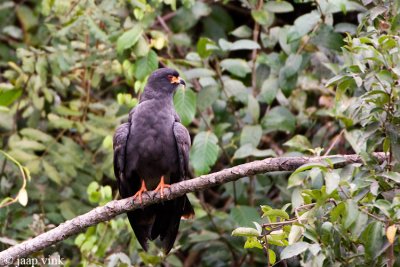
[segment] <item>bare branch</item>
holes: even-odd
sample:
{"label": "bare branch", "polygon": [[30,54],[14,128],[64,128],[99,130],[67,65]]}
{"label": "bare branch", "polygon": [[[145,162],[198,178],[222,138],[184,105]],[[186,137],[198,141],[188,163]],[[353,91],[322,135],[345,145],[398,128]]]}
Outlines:
{"label": "bare branch", "polygon": [[[55,244],[85,230],[86,228],[111,219],[120,214],[162,201],[157,193],[151,192],[143,196],[143,203],[141,206],[137,201],[133,202],[131,198],[111,201],[104,206],[98,207],[85,214],[76,217],[61,224],[57,227],[36,237],[9,248],[0,253],[0,266],[12,264],[18,258],[23,257]],[[217,172],[174,184],[170,187],[170,192],[164,195],[164,200],[170,200],[188,193],[201,190],[221,184],[237,180],[240,178],[267,172],[280,171],[293,171],[303,164],[320,162],[325,159],[329,159],[333,162],[340,161],[333,167],[337,168],[354,163],[363,163],[360,156],[354,154],[352,155],[339,155],[319,157],[293,157],[271,158],[252,162],[240,165]],[[375,153],[374,155],[380,163],[386,159],[385,153]]]}

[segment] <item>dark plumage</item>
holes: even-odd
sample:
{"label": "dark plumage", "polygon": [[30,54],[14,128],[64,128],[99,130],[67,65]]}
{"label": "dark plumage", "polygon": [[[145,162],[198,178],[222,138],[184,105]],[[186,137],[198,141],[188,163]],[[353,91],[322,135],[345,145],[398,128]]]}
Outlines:
{"label": "dark plumage", "polygon": [[[139,103],[130,113],[128,122],[118,126],[114,136],[114,171],[118,182],[119,192],[124,199],[132,196],[141,198],[141,191],[158,189],[162,195],[163,189],[161,182],[163,176],[166,184],[176,183],[185,179],[188,174],[188,163],[190,143],[190,137],[186,128],[182,125],[173,105],[173,95],[179,84],[185,84],[183,80],[179,78],[178,72],[168,68],[162,68],[153,72],[149,78]],[[172,247],[176,238],[181,217],[190,217],[194,215],[194,211],[187,197],[183,196],[173,200],[153,205],[127,213],[130,223],[141,246],[147,251],[147,241],[160,237],[165,252],[168,253]],[[144,181],[146,188],[143,188],[142,181]]]}

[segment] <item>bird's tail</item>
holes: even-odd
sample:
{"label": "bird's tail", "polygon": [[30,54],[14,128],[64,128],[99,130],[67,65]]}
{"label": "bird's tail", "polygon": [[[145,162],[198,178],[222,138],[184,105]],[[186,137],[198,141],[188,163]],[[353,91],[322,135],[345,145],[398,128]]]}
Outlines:
{"label": "bird's tail", "polygon": [[176,199],[175,206],[176,207],[175,212],[172,209],[173,215],[166,221],[163,219],[159,221],[157,216],[156,223],[161,225],[168,222],[167,227],[163,228],[160,233],[160,238],[162,242],[162,247],[167,255],[172,248],[176,239],[178,231],[181,218],[193,218],[195,214],[192,206],[189,200],[186,195]]}
{"label": "bird's tail", "polygon": [[133,211],[127,212],[127,215],[131,226],[135,234],[138,241],[144,250],[147,251],[148,247],[148,242],[150,235],[152,227],[154,223],[156,217],[156,213],[154,210],[154,205],[142,209],[138,209]]}
{"label": "bird's tail", "polygon": [[181,218],[194,218],[194,210],[186,195],[175,199],[152,205],[145,208],[132,211],[127,213],[129,221],[135,233],[137,240],[146,252],[148,248],[148,240],[155,240],[159,235],[162,242],[162,246],[166,254],[170,251],[174,244],[178,231]]}
{"label": "bird's tail", "polygon": [[185,197],[184,203],[183,212],[181,216],[182,219],[193,219],[195,215],[194,209],[193,208],[189,200],[185,194],[184,199]]}

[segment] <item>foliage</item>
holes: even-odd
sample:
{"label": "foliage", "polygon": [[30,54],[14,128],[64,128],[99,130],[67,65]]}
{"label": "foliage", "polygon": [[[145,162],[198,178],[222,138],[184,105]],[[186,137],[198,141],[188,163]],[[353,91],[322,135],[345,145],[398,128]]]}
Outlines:
{"label": "foliage", "polygon": [[[332,162],[303,166],[293,173],[271,173],[244,178],[237,182],[190,195],[197,216],[193,221],[182,223],[175,247],[168,256],[162,255],[153,242],[148,253],[141,250],[124,216],[90,228],[76,237],[42,252],[46,256],[57,252],[71,265],[158,265],[163,262],[172,266],[192,266],[196,261],[199,266],[264,266],[285,260],[288,265],[321,266],[357,266],[391,264],[400,255],[396,231],[399,221],[399,101],[398,82],[399,78],[398,1],[390,1],[383,4],[370,0],[361,2],[325,0],[321,1],[213,1],[173,0],[125,1],[30,0],[24,1],[6,1],[0,4],[0,148],[8,154],[0,154],[0,177],[1,203],[17,196],[23,206],[16,203],[0,209],[1,232],[0,249],[45,231],[62,222],[85,212],[118,196],[112,168],[112,135],[116,126],[127,119],[129,110],[137,104],[149,74],[159,66],[177,68],[189,87],[176,93],[174,103],[193,140],[190,158],[193,177],[260,158],[279,156],[308,156],[334,153],[338,154],[359,153],[365,161],[364,166],[350,165],[338,170],[332,169]],[[27,203],[21,200],[21,169],[33,177],[26,185]],[[386,151],[390,160],[379,166],[371,155],[372,151]]]}

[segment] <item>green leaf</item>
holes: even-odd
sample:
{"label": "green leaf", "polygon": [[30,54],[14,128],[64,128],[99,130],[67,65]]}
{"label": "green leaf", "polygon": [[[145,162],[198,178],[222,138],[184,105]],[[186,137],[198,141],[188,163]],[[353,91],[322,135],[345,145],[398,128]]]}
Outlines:
{"label": "green leaf", "polygon": [[272,221],[276,221],[276,217],[280,217],[280,218],[288,220],[289,219],[289,215],[284,211],[279,209],[272,209],[264,210],[263,208],[263,213],[262,218],[266,217],[270,217],[271,222]]}
{"label": "green leaf", "polygon": [[309,13],[305,14],[297,18],[294,23],[294,30],[297,34],[297,37],[300,38],[305,35],[307,34],[314,29],[320,20],[321,19],[321,15],[316,10]]}
{"label": "green leaf", "polygon": [[252,155],[253,156],[257,158],[275,157],[277,156],[275,152],[271,149],[265,149],[261,150],[256,148],[253,148]]}
{"label": "green leaf", "polygon": [[287,246],[288,244],[287,240],[286,239],[286,233],[279,231],[282,233],[272,233],[267,236],[267,240],[269,244],[279,246]]}
{"label": "green leaf", "polygon": [[259,100],[265,102],[270,105],[274,100],[276,97],[279,87],[277,78],[273,76],[270,76],[269,78],[264,81],[261,87],[261,91],[259,96]]}
{"label": "green leaf", "polygon": [[267,10],[274,13],[284,13],[291,12],[295,9],[294,8],[289,2],[283,1],[268,1],[265,5],[266,10]]}
{"label": "green leaf", "polygon": [[291,148],[295,150],[302,151],[307,151],[307,150],[312,148],[311,144],[307,138],[305,136],[301,135],[295,135],[295,136],[283,144],[283,145]]}
{"label": "green leaf", "polygon": [[260,47],[258,43],[251,40],[239,40],[235,42],[230,46],[229,50],[233,51],[236,50],[247,50],[260,49]]}
{"label": "green leaf", "polygon": [[158,57],[156,53],[152,50],[151,49],[147,56],[143,57],[142,57],[136,62],[135,77],[139,80],[143,80],[154,71],[158,68]]}
{"label": "green leaf", "polygon": [[206,58],[210,56],[213,52],[214,51],[216,46],[215,42],[208,38],[202,37],[198,40],[197,45],[197,52],[201,58]]}
{"label": "green leaf", "polygon": [[246,158],[252,155],[254,147],[253,146],[253,145],[248,143],[243,145],[238,149],[236,150],[234,155],[233,158],[235,159],[239,159]]}
{"label": "green leaf", "polygon": [[14,102],[20,97],[22,93],[22,89],[10,89],[12,90],[1,91],[0,89],[0,106],[8,106],[12,104]]}
{"label": "green leaf", "polygon": [[377,18],[380,15],[384,13],[388,10],[386,7],[382,6],[377,6],[373,8],[370,11],[370,17],[369,19],[373,20]]}
{"label": "green leaf", "polygon": [[367,214],[361,212],[358,217],[356,221],[350,228],[352,239],[355,240],[359,238],[362,233],[366,228],[368,225],[368,219],[369,219]]}
{"label": "green leaf", "polygon": [[297,242],[299,243],[295,243],[284,248],[280,254],[280,256],[281,260],[288,259],[298,255],[304,252],[309,248],[310,244],[305,242]]}
{"label": "green leaf", "polygon": [[339,220],[345,211],[346,207],[345,206],[345,202],[340,202],[337,206],[333,208],[330,214],[330,218],[331,222],[335,222],[339,221]]}
{"label": "green leaf", "polygon": [[240,137],[240,142],[241,146],[245,145],[246,144],[250,144],[254,147],[257,147],[261,139],[262,133],[262,129],[260,125],[245,125],[242,130]]}
{"label": "green leaf", "polygon": [[19,141],[10,143],[10,147],[13,148],[18,149],[38,151],[42,151],[46,149],[46,146],[36,141],[30,140],[21,140]]}
{"label": "green leaf", "polygon": [[326,192],[328,194],[330,194],[335,191],[338,187],[340,182],[340,178],[339,174],[333,171],[330,171],[325,174],[325,176]]}
{"label": "green leaf", "polygon": [[49,114],[48,115],[49,125],[53,128],[68,129],[73,128],[74,124],[74,122],[73,121],[56,115],[52,113],[51,113]]}
{"label": "green leaf", "polygon": [[88,186],[86,191],[88,195],[92,194],[92,193],[97,191],[99,187],[99,185],[96,181],[92,181]]}
{"label": "green leaf", "polygon": [[328,244],[330,243],[332,239],[332,235],[333,225],[331,222],[327,221],[322,223],[320,231],[321,233],[321,239],[324,244]]}
{"label": "green leaf", "polygon": [[245,249],[256,248],[263,249],[262,245],[260,243],[256,237],[248,237],[245,243],[244,247]]}
{"label": "green leaf", "polygon": [[[295,187],[297,188],[294,188],[293,193],[292,191],[291,201],[293,208],[297,208],[304,204],[304,199],[302,195],[301,190],[300,191],[299,187]],[[291,175],[290,177],[292,177]],[[290,180],[289,181],[290,183]]]}
{"label": "green leaf", "polygon": [[353,200],[350,199],[345,202],[345,206],[346,210],[345,211],[343,225],[345,229],[348,229],[357,219],[360,212],[357,204],[354,200]]}
{"label": "green leaf", "polygon": [[67,201],[63,201],[60,205],[59,203],[58,207],[62,215],[65,219],[69,220],[77,216],[77,210],[75,206],[74,207],[74,202],[70,202],[66,200]]}
{"label": "green leaf", "polygon": [[86,239],[86,235],[83,233],[82,233],[78,235],[75,240],[74,243],[76,245],[79,247],[81,246]]}
{"label": "green leaf", "polygon": [[104,42],[107,42],[108,40],[108,36],[97,24],[93,19],[93,18],[89,16],[85,19],[87,19],[87,23],[89,30],[93,35],[95,38]]}
{"label": "green leaf", "polygon": [[143,32],[141,25],[137,24],[135,24],[131,29],[125,32],[119,37],[117,41],[117,45],[116,49],[119,54],[121,54],[125,50],[130,48],[136,44]]}
{"label": "green leaf", "polygon": [[38,77],[40,77],[40,81],[42,84],[46,84],[47,83],[48,69],[48,64],[47,60],[45,56],[39,56],[37,59],[35,66],[35,69],[38,74]]}
{"label": "green leaf", "polygon": [[209,107],[218,99],[219,93],[218,87],[213,85],[212,85],[202,88],[201,90],[197,95],[197,107],[198,107],[200,111],[204,111],[205,109]]}
{"label": "green leaf", "polygon": [[289,96],[295,87],[297,83],[297,79],[299,74],[302,61],[302,56],[300,55],[295,54],[291,54],[286,60],[284,67],[279,70],[279,86],[284,94],[287,96]]}
{"label": "green leaf", "polygon": [[252,10],[251,13],[252,16],[255,21],[261,25],[265,25],[269,23],[271,19],[272,14],[265,10]]}
{"label": "green leaf", "polygon": [[175,94],[174,98],[174,102],[175,108],[177,112],[181,119],[183,125],[187,126],[191,123],[195,116],[196,110],[196,94],[191,90],[187,89],[179,88]]}
{"label": "green leaf", "polygon": [[396,172],[388,171],[390,172],[387,172],[381,175],[381,176],[391,180],[395,182],[400,184],[400,173]]}
{"label": "green leaf", "polygon": [[288,242],[290,246],[291,245],[295,243],[300,239],[304,232],[305,231],[303,227],[298,225],[292,225],[290,231],[288,238]]}
{"label": "green leaf", "polygon": [[244,25],[241,26],[237,28],[229,34],[236,36],[234,37],[243,38],[248,38],[252,36],[252,31],[248,26]]}
{"label": "green leaf", "polygon": [[[1,126],[7,129],[10,129],[10,127],[8,127],[12,124],[4,121],[0,121],[0,126]],[[0,113],[7,113],[11,110],[9,108],[2,106],[0,106]],[[12,117],[8,117],[7,120],[10,120],[11,118]],[[4,126],[5,125],[7,126]]]}
{"label": "green leaf", "polygon": [[41,12],[44,16],[48,16],[50,14],[52,7],[54,3],[52,0],[42,0],[41,3]]}
{"label": "green leaf", "polygon": [[225,59],[220,62],[220,64],[223,69],[228,71],[236,76],[244,78],[248,73],[251,73],[251,70],[248,64],[245,60],[241,59]]}
{"label": "green leaf", "polygon": [[112,191],[111,187],[107,185],[108,186],[103,186],[101,192],[102,192],[103,200],[104,203],[102,204],[105,204],[110,201],[112,200]]}
{"label": "green leaf", "polygon": [[24,163],[26,163],[37,159],[38,157],[37,155],[30,153],[24,151],[19,149],[14,149],[9,152],[10,155],[18,161]]}
{"label": "green leaf", "polygon": [[98,191],[93,191],[95,192],[90,192],[92,193],[88,194],[88,198],[91,203],[99,203],[101,199],[101,193]]}
{"label": "green leaf", "polygon": [[179,8],[171,21],[171,29],[175,32],[184,32],[188,30],[194,26],[197,22],[199,18],[196,18],[193,13],[191,9],[185,8]]}
{"label": "green leaf", "polygon": [[232,43],[222,38],[220,40],[219,38],[218,44],[221,50],[222,49],[224,51],[229,51],[232,46]]}
{"label": "green leaf", "polygon": [[344,132],[344,136],[351,146],[356,153],[359,154],[362,152],[366,151],[366,146],[367,142],[365,134],[365,132],[361,130],[356,129],[351,131],[346,131]]}
{"label": "green leaf", "polygon": [[[132,266],[132,263],[129,257],[129,256],[124,253],[120,252],[115,252],[113,253],[107,257],[107,263],[109,267],[122,266]],[[174,261],[172,260],[170,255],[167,259],[167,260],[171,265],[172,266],[178,266],[175,264],[170,263]]]}
{"label": "green leaf", "polygon": [[318,168],[326,172],[328,169],[329,165],[326,163],[323,162],[319,163],[308,163],[301,166],[294,171],[291,176],[296,175],[294,174],[300,173],[304,171],[309,170],[314,168]]}
{"label": "green leaf", "polygon": [[302,56],[297,54],[291,54],[287,59],[285,63],[284,70],[285,68],[284,74],[285,72],[285,77],[290,77],[298,73],[300,69],[302,62]]}
{"label": "green leaf", "polygon": [[383,234],[383,226],[381,222],[373,221],[373,222],[369,224],[363,233],[361,238],[364,245],[365,251],[365,255],[367,260],[371,260],[376,258],[383,252],[381,249],[384,241]]}
{"label": "green leaf", "polygon": [[226,79],[228,80],[224,80],[223,85],[228,98],[233,97],[237,100],[242,102],[243,103],[247,103],[248,99],[248,94],[245,86],[241,81],[232,79]]}
{"label": "green leaf", "polygon": [[16,14],[19,20],[23,27],[25,32],[26,32],[35,27],[38,25],[38,19],[36,15],[34,14],[30,8],[24,5],[17,5],[16,8]]}
{"label": "green leaf", "polygon": [[51,142],[54,140],[53,137],[39,130],[31,128],[25,128],[21,130],[20,133],[21,134],[26,137],[32,140],[41,141],[39,142],[47,143]]}
{"label": "green leaf", "polygon": [[278,131],[293,132],[295,129],[296,123],[296,119],[292,113],[286,108],[282,106],[279,106],[272,108],[264,117],[262,121],[263,128],[268,132]]}
{"label": "green leaf", "polygon": [[240,227],[233,230],[233,231],[231,235],[234,236],[244,236],[248,237],[252,236],[257,237],[262,233],[259,233],[259,231],[253,228],[247,227]]}
{"label": "green leaf", "polygon": [[[85,239],[85,240],[81,246],[80,249],[82,251],[88,251],[92,250],[95,245],[96,240],[96,236],[92,235]],[[66,218],[73,218],[73,213],[71,212],[71,208],[69,207],[67,202],[63,202],[64,205],[63,206],[61,211],[65,219]],[[67,207],[68,209],[68,210],[66,209]]]}
{"label": "green leaf", "polygon": [[249,156],[260,157],[264,158],[265,157],[271,157],[276,156],[275,152],[271,149],[260,150],[254,147],[252,146],[254,145],[247,143],[249,144],[245,144],[235,151],[235,153],[233,157],[233,159],[241,159],[249,157]]}
{"label": "green leaf", "polygon": [[142,57],[146,56],[149,52],[150,51],[150,47],[145,38],[144,38],[142,34],[139,39],[135,45],[134,45],[133,49],[133,53],[138,57]]}
{"label": "green leaf", "polygon": [[150,254],[150,253],[143,252],[139,252],[139,255],[143,262],[146,266],[154,266],[160,264],[162,260],[160,256]]}
{"label": "green leaf", "polygon": [[133,64],[128,60],[124,60],[122,66],[122,73],[124,74],[127,84],[130,84],[128,85],[133,86],[134,82],[134,74],[135,68]]}
{"label": "green leaf", "polygon": [[391,202],[387,201],[389,200],[382,199],[378,199],[374,204],[374,206],[378,208],[386,217],[391,217],[391,210],[392,212]]}
{"label": "green leaf", "polygon": [[268,249],[268,253],[269,261],[270,264],[274,265],[276,261],[276,255],[274,251],[270,249]]}
{"label": "green leaf", "polygon": [[196,233],[191,234],[189,238],[190,238],[190,242],[194,243],[199,242],[203,242],[215,240],[219,239],[219,235],[217,233],[205,230],[200,230],[202,231],[198,234],[194,234]]}
{"label": "green leaf", "polygon": [[[202,17],[210,15],[210,14],[212,11],[211,7],[205,3],[203,2],[196,1],[192,7],[191,10],[193,13],[196,19],[198,19]],[[168,0],[166,1],[170,1],[172,0]],[[167,0],[163,0],[165,1]]]}
{"label": "green leaf", "polygon": [[259,221],[260,217],[256,208],[248,206],[239,205],[237,206],[232,208],[230,214],[232,218],[236,223],[238,225],[245,227],[254,227],[253,221]]}
{"label": "green leaf", "polygon": [[322,46],[326,48],[338,51],[340,51],[342,46],[344,45],[343,36],[340,34],[334,31],[333,27],[325,24],[322,24],[315,36],[311,40],[313,44]]}
{"label": "green leaf", "polygon": [[252,120],[253,123],[257,123],[259,122],[260,114],[260,105],[256,98],[251,94],[248,94],[248,96],[247,107],[246,112]]}
{"label": "green leaf", "polygon": [[211,168],[217,160],[219,151],[218,140],[214,133],[208,132],[200,132],[195,136],[192,147],[190,153],[190,159],[197,175],[201,175],[209,172]]}
{"label": "green leaf", "polygon": [[43,167],[46,174],[50,179],[59,185],[63,184],[62,183],[62,179],[60,175],[59,176],[59,171],[52,165],[45,160],[42,160]]}
{"label": "green leaf", "polygon": [[205,68],[195,68],[184,72],[185,76],[187,80],[191,80],[197,78],[203,78],[210,77],[215,75],[215,72],[212,70]]}

